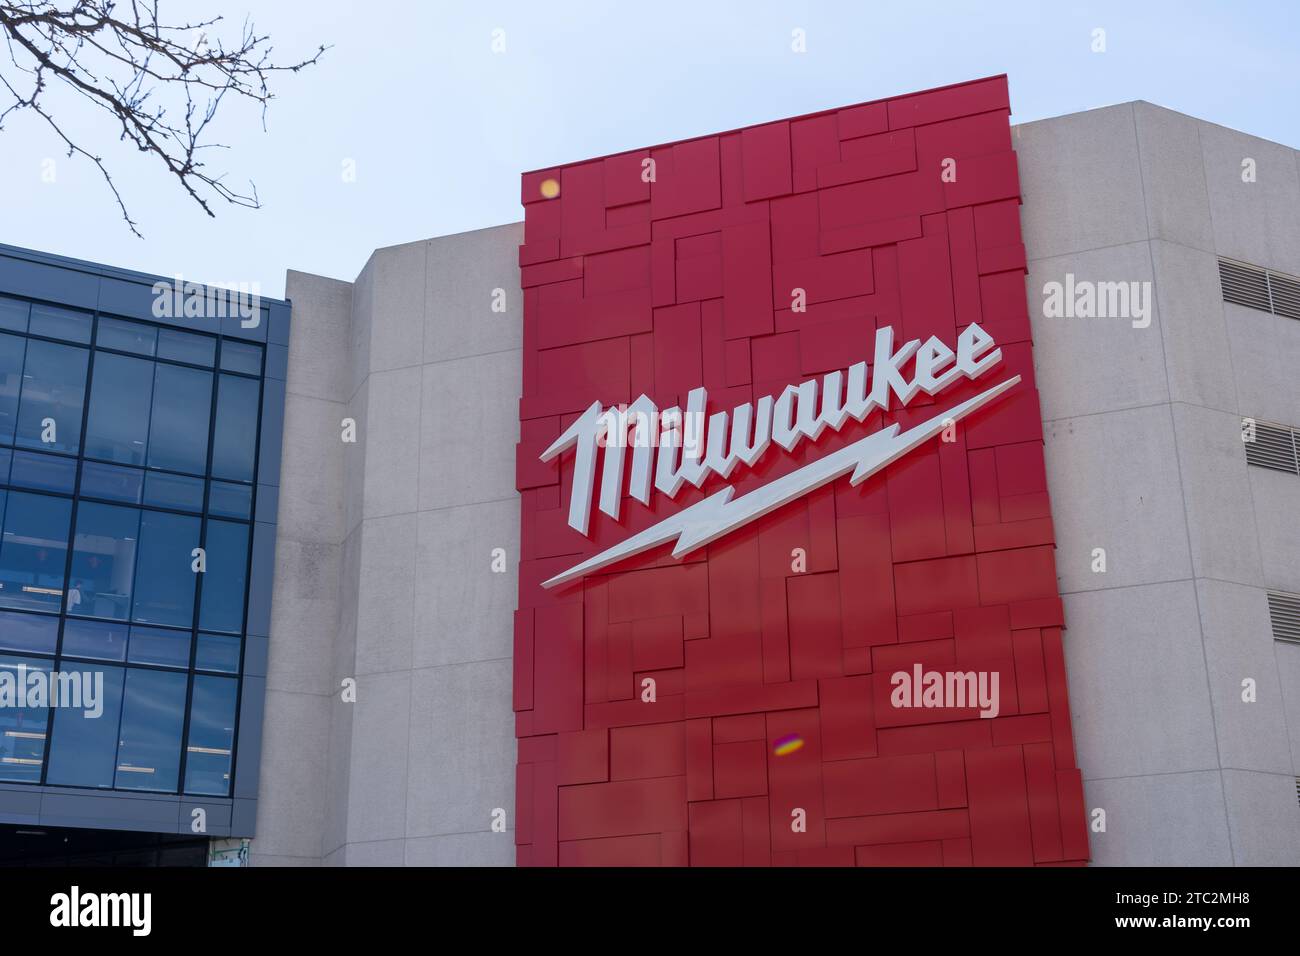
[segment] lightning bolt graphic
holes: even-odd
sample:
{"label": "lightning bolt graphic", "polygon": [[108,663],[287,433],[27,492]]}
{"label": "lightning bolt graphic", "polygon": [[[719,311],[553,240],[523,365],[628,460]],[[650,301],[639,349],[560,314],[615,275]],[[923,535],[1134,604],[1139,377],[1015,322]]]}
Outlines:
{"label": "lightning bolt graphic", "polygon": [[734,487],[725,488],[542,583],[545,589],[565,584],[621,560],[676,539],[672,554],[677,559],[756,519],[808,493],[851,472],[850,484],[855,486],[942,431],[950,421],[955,422],[1000,396],[1021,380],[1017,375],[934,417],[903,432],[896,423],[829,454],[733,501]]}

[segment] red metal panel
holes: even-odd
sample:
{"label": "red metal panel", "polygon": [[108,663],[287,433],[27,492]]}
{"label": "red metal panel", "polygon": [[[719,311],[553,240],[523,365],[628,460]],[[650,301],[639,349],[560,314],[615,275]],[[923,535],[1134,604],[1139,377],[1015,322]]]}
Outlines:
{"label": "red metal panel", "polygon": [[915,134],[910,129],[842,140],[840,148],[842,163],[825,165],[819,170],[818,185],[823,188],[916,170]]}
{"label": "red metal panel", "polygon": [[837,677],[842,674],[839,586],[839,574],[805,574],[794,575],[787,582],[791,673],[792,679]]}
{"label": "red metal panel", "polygon": [[838,134],[841,140],[848,140],[883,132],[889,128],[887,101],[881,101],[842,109],[838,111]]}
{"label": "red metal panel", "polygon": [[943,866],[948,867],[972,867],[971,841],[967,839],[948,839],[942,841],[943,851]]}
{"label": "red metal panel", "polygon": [[652,157],[656,159],[656,177],[651,187],[652,218],[658,220],[718,208],[721,203],[719,150],[717,137],[707,137],[652,151]]}
{"label": "red metal panel", "polygon": [[877,751],[872,692],[872,682],[870,676],[852,676],[819,681],[823,754],[826,760],[837,760],[875,756]]}
{"label": "red metal panel", "polygon": [[827,822],[827,846],[851,846],[902,843],[967,838],[971,834],[967,809],[950,809],[921,812],[894,814],[883,814],[861,817],[838,818]]}
{"label": "red metal panel", "polygon": [[614,780],[676,776],[686,773],[686,745],[685,728],[682,722],[615,728],[609,730],[609,779]]}
{"label": "red metal panel", "polygon": [[1037,863],[1061,861],[1064,857],[1061,839],[1060,802],[1052,791],[1055,778],[1051,743],[1033,743],[1024,745],[1024,754],[1034,858]]}
{"label": "red metal panel", "polygon": [[650,185],[642,177],[643,162],[650,154],[645,150],[608,157],[603,162],[604,188],[604,196],[607,207],[644,202],[650,200]]}
{"label": "red metal panel", "polygon": [[918,754],[905,756],[828,762],[824,769],[824,780],[826,811],[828,817],[845,817],[887,813],[938,810],[938,802],[934,754]]}
{"label": "red metal panel", "polygon": [[[770,815],[772,826],[772,846],[774,850],[793,850],[825,846],[825,818],[823,802],[823,766],[820,739],[818,710],[812,709],[769,714],[767,718],[768,740],[767,756]],[[790,753],[779,753],[777,744],[793,737],[801,741],[800,749]]]}
{"label": "red metal panel", "polygon": [[704,718],[685,721],[685,748],[687,783],[687,798],[691,801],[713,799],[713,777],[711,720]]}
{"label": "red metal panel", "polygon": [[857,847],[855,851],[856,865],[875,867],[935,867],[945,865],[941,841],[934,840],[911,843],[903,843]]}
{"label": "red metal panel", "polygon": [[1030,818],[1023,752],[1021,746],[1007,746],[967,752],[966,763],[973,861],[976,866],[1012,865],[1033,865]]}
{"label": "red metal panel", "polygon": [[789,123],[782,122],[742,130],[741,137],[743,161],[743,197],[746,202],[788,195],[792,190],[790,140]]}
{"label": "red metal panel", "polygon": [[966,806],[968,801],[966,789],[964,756],[962,750],[945,750],[934,752],[937,789],[938,806],[945,809]]}
{"label": "red metal panel", "polygon": [[[516,840],[520,865],[1060,865],[1088,859],[1082,779],[1074,764],[1051,518],[1024,283],[1025,261],[1005,76],[524,174],[524,360],[516,475],[522,507],[514,693],[519,749]],[[567,526],[575,453],[544,463],[537,457],[595,401],[608,408],[647,395],[662,411],[706,387],[709,416],[862,361],[875,366],[876,329],[893,327],[896,345],[933,335],[950,347],[973,321],[994,337],[1003,357],[995,372],[826,431],[788,453],[773,444],[752,466],[641,503],[624,483],[617,520],[593,507],[588,537]],[[662,546],[550,591],[541,582],[731,484],[736,499],[875,430],[918,423],[1016,373],[1023,381],[1004,397],[855,487],[846,476],[677,560]],[[943,696],[980,683],[998,677],[997,715]],[[555,199],[542,195],[548,178],[561,186]]]}
{"label": "red metal panel", "polygon": [[610,764],[608,731],[603,728],[562,733],[556,736],[556,771],[558,782],[562,785],[602,782],[609,780]]}
{"label": "red metal panel", "polygon": [[533,729],[535,733],[582,730],[583,680],[582,650],[583,646],[582,611],[581,605],[570,604],[535,609],[534,658]]}
{"label": "red metal panel", "polygon": [[692,864],[698,866],[740,866],[744,864],[743,802],[738,799],[692,802],[689,811],[690,855]]}
{"label": "red metal panel", "polygon": [[835,115],[823,115],[791,123],[791,148],[793,175],[793,187],[796,192],[804,192],[817,189],[817,171],[823,165],[840,161],[839,143]]}
{"label": "red metal panel", "polygon": [[685,830],[687,825],[684,775],[641,780],[630,780],[559,788],[558,811],[558,825],[560,838],[568,841],[640,833]]}
{"label": "red metal panel", "polygon": [[680,616],[670,616],[632,622],[632,662],[635,670],[640,671],[680,667],[684,664],[683,651],[682,620]]}
{"label": "red metal panel", "polygon": [[561,842],[559,846],[559,865],[575,867],[644,866],[661,866],[660,834],[649,834],[632,836]]}
{"label": "red metal panel", "polygon": [[1019,709],[1022,714],[1047,712],[1049,704],[1040,633],[1037,628],[1012,630],[1012,640],[1015,663]]}
{"label": "red metal panel", "polygon": [[715,795],[720,798],[735,797],[764,796],[767,792],[766,746],[761,739],[730,743],[714,744],[714,761]]}

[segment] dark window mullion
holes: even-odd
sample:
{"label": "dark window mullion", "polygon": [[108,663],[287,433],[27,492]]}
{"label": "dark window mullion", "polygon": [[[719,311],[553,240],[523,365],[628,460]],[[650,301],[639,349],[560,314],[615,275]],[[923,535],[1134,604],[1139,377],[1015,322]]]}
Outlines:
{"label": "dark window mullion", "polygon": [[204,579],[206,575],[208,511],[210,491],[220,384],[221,380],[220,361],[220,351],[224,336],[218,336],[215,364],[213,371],[204,484],[199,547],[203,549],[205,565],[205,573],[197,576],[191,631],[191,640],[181,738],[181,756],[178,775],[177,794],[185,795],[186,790],[185,784],[188,761],[189,740],[199,627]]}
{"label": "dark window mullion", "polygon": [[229,783],[226,794],[233,797],[233,786],[237,770],[238,747],[247,646],[247,624],[249,603],[253,580],[252,571],[254,553],[258,492],[258,481],[260,473],[260,449],[263,423],[262,416],[266,380],[265,376],[267,355],[270,346],[268,329],[268,341],[262,350],[262,364],[256,409],[257,423],[255,434],[254,462],[250,508],[248,544],[245,575],[244,605],[240,633],[240,654],[236,681],[235,710],[232,731]]}
{"label": "dark window mullion", "polygon": [[[80,488],[87,431],[89,422],[89,407],[95,372],[94,352],[99,326],[97,310],[92,316],[91,333],[87,356],[87,368],[83,391],[79,440],[77,450],[76,467],[68,530],[62,595],[60,601],[54,664],[56,671],[61,665],[61,656],[66,615],[67,595],[75,549],[75,538],[78,516],[78,495]],[[54,744],[53,732],[54,716],[58,708],[50,707],[47,722],[44,756],[40,779],[44,785]],[[25,374],[19,397],[19,414],[21,414],[22,400],[21,391],[25,390]],[[15,425],[15,450],[18,436],[16,420]]]}

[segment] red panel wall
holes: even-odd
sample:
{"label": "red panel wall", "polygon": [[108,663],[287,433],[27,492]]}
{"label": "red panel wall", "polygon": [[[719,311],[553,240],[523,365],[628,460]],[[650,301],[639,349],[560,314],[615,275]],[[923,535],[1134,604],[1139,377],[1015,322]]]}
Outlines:
{"label": "red panel wall", "polygon": [[[1006,77],[993,78],[523,175],[524,375],[517,482],[522,496],[520,586],[515,643],[518,862],[522,865],[1041,865],[1083,862],[1088,854],[1082,787],[1071,736],[1039,407],[1034,381]],[[625,497],[620,522],[593,509],[589,539],[566,525],[573,454],[543,464],[537,457],[594,399],[609,407],[648,394],[661,410],[685,402],[688,389],[707,387],[710,415],[872,356],[875,329],[893,325],[897,341],[937,334],[948,345],[972,321],[994,336],[1004,355],[996,371],[797,447],[792,455],[772,446],[754,469],[732,475],[738,496],[895,420],[907,427],[1018,372],[1022,384],[960,424],[954,442],[931,441],[854,489],[846,477],[678,561],[667,545],[568,586],[545,591],[539,583],[724,486],[716,476],[670,500],[655,492],[648,507]],[[997,671],[1002,695],[998,717],[890,706],[890,674],[924,668]],[[779,756],[774,743],[795,734],[802,748]],[[807,290],[807,311],[791,309],[794,287]],[[656,701],[640,698],[646,676],[656,679]],[[641,179],[645,158],[654,158],[655,182]]]}

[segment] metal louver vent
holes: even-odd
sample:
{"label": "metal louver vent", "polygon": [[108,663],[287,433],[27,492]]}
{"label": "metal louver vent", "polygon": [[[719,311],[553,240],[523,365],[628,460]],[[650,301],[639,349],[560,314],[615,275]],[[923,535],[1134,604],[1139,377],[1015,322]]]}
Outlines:
{"label": "metal louver vent", "polygon": [[1300,803],[1300,776],[1296,780],[1296,789],[1297,799]]}
{"label": "metal louver vent", "polygon": [[1222,293],[1224,301],[1291,318],[1300,319],[1300,279],[1277,273],[1252,265],[1220,258],[1218,262]]}
{"label": "metal louver vent", "polygon": [[1268,285],[1268,273],[1262,269],[1219,258],[1219,267],[1220,279],[1224,301],[1268,312],[1272,311]]}
{"label": "metal louver vent", "polygon": [[1268,277],[1273,310],[1275,314],[1300,320],[1300,282],[1295,279],[1269,272]]}
{"label": "metal louver vent", "polygon": [[1267,597],[1270,617],[1274,639],[1294,643],[1300,643],[1300,595],[1296,595],[1269,591]]}
{"label": "metal louver vent", "polygon": [[1255,422],[1255,440],[1244,442],[1247,464],[1294,474],[1300,473],[1300,463],[1297,459],[1297,437],[1291,428],[1283,426]]}

